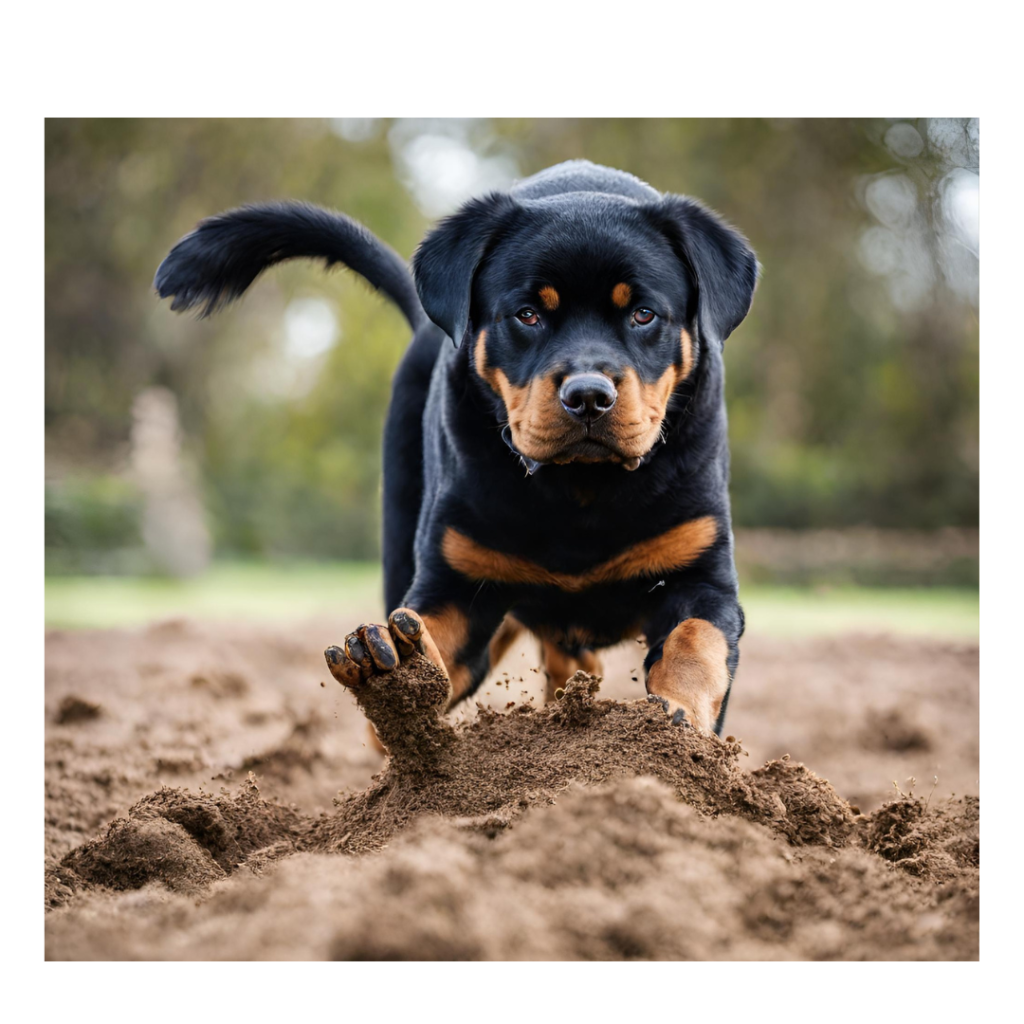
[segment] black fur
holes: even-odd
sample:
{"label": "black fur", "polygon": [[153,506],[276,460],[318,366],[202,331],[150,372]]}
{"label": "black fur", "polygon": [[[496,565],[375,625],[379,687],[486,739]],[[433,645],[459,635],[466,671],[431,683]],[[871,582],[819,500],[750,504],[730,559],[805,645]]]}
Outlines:
{"label": "black fur", "polygon": [[[156,276],[160,295],[175,295],[174,309],[206,302],[206,312],[241,293],[264,267],[291,256],[312,255],[349,265],[399,303],[416,332],[395,376],[384,441],[384,565],[387,610],[406,605],[422,613],[455,607],[468,621],[469,637],[458,657],[478,686],[488,668],[488,641],[509,612],[539,635],[554,636],[567,652],[610,645],[640,630],[648,639],[647,670],[661,658],[665,638],[686,618],[708,619],[728,640],[730,678],[736,667],[743,617],[737,598],[728,491],[728,455],[722,344],[749,310],[759,267],[744,238],[695,200],[661,194],[629,174],[575,160],[547,170],[509,190],[472,201],[428,235],[413,259],[420,311],[404,264],[364,229],[343,217],[293,205],[249,208],[207,221],[174,248]],[[692,341],[690,372],[673,388],[658,437],[641,456],[627,458],[619,439],[583,437],[549,458],[516,448],[508,408],[485,375],[499,369],[508,387],[523,389],[578,373],[603,373],[618,386],[630,375],[650,387],[688,366],[680,338],[684,327]],[[528,561],[556,573],[580,574],[684,523],[711,515],[718,525],[715,542],[685,569],[604,583],[575,592],[536,583],[479,582],[457,573],[441,551],[447,529],[453,528],[483,547]],[[562,298],[554,309],[541,309],[537,296],[546,284]],[[610,296],[617,282],[629,284],[629,307],[620,309]],[[534,325],[517,314],[539,309]],[[553,408],[550,423],[559,428],[561,410]]]}
{"label": "black fur", "polygon": [[286,260],[303,257],[324,259],[327,269],[339,262],[360,274],[374,287],[381,291],[397,305],[415,330],[425,319],[407,266],[400,256],[362,225],[348,217],[304,203],[288,202],[246,206],[202,221],[194,231],[179,241],[158,268],[154,285],[161,298],[174,296],[171,309],[183,310],[202,305],[200,316],[204,318],[241,295],[264,269]]}

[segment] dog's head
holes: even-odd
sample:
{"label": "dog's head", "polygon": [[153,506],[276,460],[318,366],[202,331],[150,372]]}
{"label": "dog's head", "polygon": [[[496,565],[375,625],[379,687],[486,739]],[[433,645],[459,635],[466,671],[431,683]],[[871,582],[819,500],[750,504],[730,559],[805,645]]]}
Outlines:
{"label": "dog's head", "polygon": [[657,443],[677,389],[697,373],[699,365],[743,320],[751,304],[758,271],[754,254],[741,236],[694,200],[651,192],[651,199],[577,191],[524,200],[505,193],[472,201],[439,225],[426,239],[413,260],[418,290],[427,315],[458,344],[469,346],[470,364],[481,388],[493,399],[498,420],[507,424],[506,439],[530,468],[546,463],[614,462],[635,470]]}

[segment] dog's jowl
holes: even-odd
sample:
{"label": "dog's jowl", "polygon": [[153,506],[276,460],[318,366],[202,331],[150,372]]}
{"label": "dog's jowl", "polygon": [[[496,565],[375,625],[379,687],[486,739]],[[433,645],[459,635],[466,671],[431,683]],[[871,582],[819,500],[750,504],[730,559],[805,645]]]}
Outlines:
{"label": "dog's jowl", "polygon": [[357,686],[371,674],[388,672],[416,650],[431,658],[450,678],[453,703],[471,694],[521,629],[541,639],[551,696],[577,668],[598,670],[597,651],[632,636],[647,638],[646,689],[676,722],[709,731],[722,729],[744,621],[737,597],[728,493],[728,446],[723,391],[723,343],[749,312],[758,266],[745,239],[695,200],[658,192],[627,173],[576,161],[553,167],[505,191],[471,201],[428,234],[409,266],[365,228],[342,215],[297,203],[247,207],[207,220],[175,246],[156,274],[156,288],[178,308],[201,307],[204,314],[241,294],[264,268],[291,257],[321,258],[357,270],[399,306],[415,336],[395,375],[384,444],[384,564],[388,624],[361,626],[326,654],[330,670],[344,685]]}

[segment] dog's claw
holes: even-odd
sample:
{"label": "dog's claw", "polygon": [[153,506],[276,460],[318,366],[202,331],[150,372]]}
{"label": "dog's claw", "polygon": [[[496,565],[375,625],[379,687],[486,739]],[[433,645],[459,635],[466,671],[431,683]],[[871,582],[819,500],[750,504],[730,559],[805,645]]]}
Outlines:
{"label": "dog's claw", "polygon": [[404,609],[400,609],[391,614],[390,625],[396,629],[404,639],[411,643],[415,643],[423,634],[423,624],[420,619]]}
{"label": "dog's claw", "polygon": [[364,678],[372,673],[374,666],[373,661],[358,631],[346,635],[344,647],[349,659],[361,668]]}
{"label": "dog's claw", "polygon": [[378,671],[391,672],[398,664],[400,658],[390,635],[385,627],[370,624],[360,627],[359,634]]}
{"label": "dog's claw", "polygon": [[680,726],[687,729],[692,729],[693,725],[688,719],[685,710],[679,706],[673,711],[669,701],[665,698],[657,694],[648,694],[647,700],[652,703],[657,704],[669,718],[671,726]]}

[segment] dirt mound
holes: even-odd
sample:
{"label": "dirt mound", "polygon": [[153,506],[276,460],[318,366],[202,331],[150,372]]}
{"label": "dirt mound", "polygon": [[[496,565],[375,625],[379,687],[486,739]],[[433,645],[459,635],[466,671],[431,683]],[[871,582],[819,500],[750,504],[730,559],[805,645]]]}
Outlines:
{"label": "dirt mound", "polygon": [[82,891],[80,916],[50,914],[48,950],[56,958],[131,958],[415,960],[536,959],[957,959],[977,956],[977,872],[965,872],[959,884],[929,885],[860,847],[793,846],[769,830],[729,814],[711,819],[678,800],[671,787],[653,778],[621,779],[597,787],[569,786],[555,803],[539,806],[491,839],[472,822],[425,815],[377,855],[354,857],[304,851],[266,863],[253,854],[228,881],[211,886],[205,899],[148,885],[134,895]]}
{"label": "dirt mound", "polygon": [[977,933],[977,900],[951,901],[895,871],[877,857],[858,849],[792,848],[762,828],[727,814],[711,821],[677,799],[672,789],[655,779],[621,780],[596,789],[570,788],[556,805],[537,809],[497,843],[457,835],[440,823],[424,826],[379,857],[365,860],[364,891],[378,894],[359,902],[330,948],[337,959],[858,959],[889,958],[930,959],[968,954]]}
{"label": "dirt mound", "polygon": [[[483,709],[474,721],[454,726],[441,715],[447,684],[430,664],[419,659],[355,693],[392,755],[367,790],[337,798],[335,814],[310,816],[261,796],[252,772],[237,794],[206,795],[165,787],[139,801],[101,837],[72,850],[46,875],[49,906],[89,905],[87,939],[64,910],[50,916],[50,956],[331,957],[342,959],[621,958],[959,958],[977,955],[978,801],[929,806],[907,797],[860,817],[829,783],[786,757],[749,772],[740,767],[741,746],[670,724],[660,707],[646,701],[616,702],[597,698],[597,680],[579,673],[566,685],[563,699],[542,709],[520,704],[505,714]],[[134,923],[116,912],[103,892],[162,891],[158,907]],[[163,933],[198,895],[188,950],[172,952]],[[285,767],[321,722],[299,721],[283,746]],[[242,939],[231,916],[243,906],[247,918]],[[231,895],[218,891],[232,874]]]}
{"label": "dirt mound", "polygon": [[103,713],[100,704],[85,700],[74,695],[69,695],[63,699],[55,716],[55,721],[62,725],[89,721],[99,717]]}
{"label": "dirt mound", "polygon": [[218,879],[226,877],[254,855],[264,861],[294,851],[297,839],[308,829],[308,824],[295,809],[262,800],[252,775],[235,797],[200,795],[166,787],[133,805],[127,817],[112,821],[105,835],[71,851],[63,858],[48,887],[48,900],[55,905],[68,901],[69,894],[87,883],[117,890],[138,889],[152,881],[160,881],[175,891],[193,892]]}
{"label": "dirt mound", "polygon": [[979,802],[978,797],[967,797],[929,811],[928,803],[912,797],[894,801],[878,809],[866,819],[861,833],[863,846],[907,872],[940,880],[956,878],[966,871],[980,867]]}
{"label": "dirt mound", "polygon": [[428,661],[419,658],[386,677],[369,681],[355,696],[392,754],[385,769],[370,788],[341,802],[336,815],[316,827],[316,839],[328,848],[352,852],[379,847],[417,816],[427,813],[477,820],[481,828],[492,831],[509,825],[523,810],[538,802],[548,802],[570,784],[596,785],[621,776],[651,775],[666,783],[678,797],[706,815],[735,814],[768,826],[794,842],[843,846],[855,825],[850,806],[825,782],[801,765],[779,759],[750,774],[739,767],[740,746],[671,724],[659,705],[645,700],[625,703],[596,699],[597,680],[581,672],[568,681],[561,699],[542,709],[520,704],[506,715],[483,709],[476,721],[456,729],[441,714],[447,691],[446,682]]}

